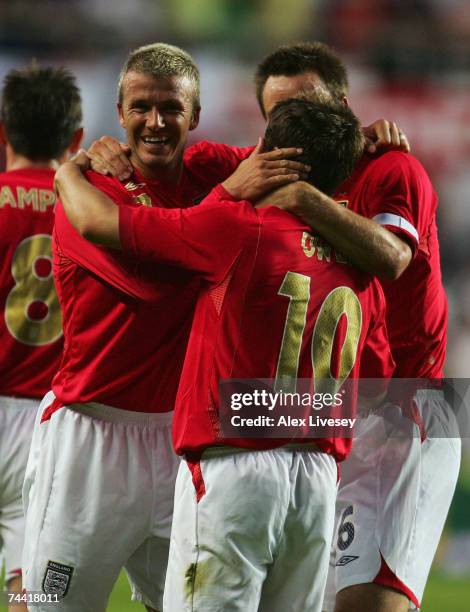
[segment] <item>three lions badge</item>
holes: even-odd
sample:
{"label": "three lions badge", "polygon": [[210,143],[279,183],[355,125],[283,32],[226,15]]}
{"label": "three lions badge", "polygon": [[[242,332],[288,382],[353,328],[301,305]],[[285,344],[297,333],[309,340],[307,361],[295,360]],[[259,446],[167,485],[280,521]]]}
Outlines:
{"label": "three lions badge", "polygon": [[63,564],[52,561],[48,561],[42,585],[42,589],[44,593],[57,595],[61,598],[65,597],[69,588],[73,572],[73,568]]}

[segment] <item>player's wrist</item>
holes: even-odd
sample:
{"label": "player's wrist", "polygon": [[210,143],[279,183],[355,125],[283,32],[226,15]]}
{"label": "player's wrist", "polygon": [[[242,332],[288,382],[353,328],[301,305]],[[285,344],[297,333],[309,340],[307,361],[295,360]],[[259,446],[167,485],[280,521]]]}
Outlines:
{"label": "player's wrist", "polygon": [[241,194],[241,190],[237,187],[235,183],[231,182],[230,178],[218,185],[223,191],[225,194],[225,199],[228,199],[236,201],[242,199]]}
{"label": "player's wrist", "polygon": [[54,177],[54,181],[55,185],[62,185],[67,176],[72,175],[78,171],[79,172],[78,168],[73,162],[69,160],[69,161],[65,162],[60,166],[56,172]]}
{"label": "player's wrist", "polygon": [[73,163],[76,168],[82,173],[83,173],[90,169],[91,161],[89,156],[84,149],[80,149],[69,161]]}
{"label": "player's wrist", "polygon": [[290,208],[292,213],[304,217],[304,216],[309,218],[313,215],[317,214],[319,210],[330,198],[308,183],[300,181],[294,185],[293,184],[294,196],[291,201]]}
{"label": "player's wrist", "polygon": [[222,199],[227,200],[231,200],[236,201],[243,198],[237,197],[236,189],[234,194],[233,190],[229,190],[226,185],[227,181],[223,181],[225,182],[219,184],[213,189],[213,193]]}

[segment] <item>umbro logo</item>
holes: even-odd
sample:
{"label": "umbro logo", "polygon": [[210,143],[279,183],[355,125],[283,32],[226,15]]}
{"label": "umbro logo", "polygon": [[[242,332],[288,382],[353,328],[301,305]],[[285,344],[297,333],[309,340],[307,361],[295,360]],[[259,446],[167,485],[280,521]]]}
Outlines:
{"label": "umbro logo", "polygon": [[344,566],[355,560],[359,558],[359,556],[349,555],[344,555],[336,562],[336,566]]}

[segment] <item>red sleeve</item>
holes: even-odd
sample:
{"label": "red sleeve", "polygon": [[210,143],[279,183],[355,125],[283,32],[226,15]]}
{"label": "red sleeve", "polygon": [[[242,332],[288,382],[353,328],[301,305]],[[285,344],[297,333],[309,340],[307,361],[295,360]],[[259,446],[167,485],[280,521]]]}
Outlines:
{"label": "red sleeve", "polygon": [[[65,257],[84,268],[117,289],[135,298],[152,301],[159,298],[159,291],[154,279],[139,263],[132,260],[117,251],[109,250],[91,243],[80,236],[67,219],[61,203],[57,202],[55,213],[55,221],[54,232],[58,255]],[[119,192],[120,188],[104,187],[101,183],[99,188],[107,194],[114,202],[123,197]]]}
{"label": "red sleeve", "polygon": [[370,302],[370,309],[371,314],[369,327],[361,355],[360,368],[360,378],[371,379],[388,379],[392,377],[395,366],[390,347],[385,320],[386,308],[386,303],[383,291],[376,279],[372,280],[372,294]]}
{"label": "red sleeve", "polygon": [[201,141],[187,149],[185,153],[185,162],[186,166],[191,168],[191,171],[201,183],[205,183],[211,188],[227,179],[235,171],[239,164],[251,154],[255,147],[237,147],[205,141]]}
{"label": "red sleeve", "polygon": [[218,143],[212,143],[213,153],[218,160],[221,167],[225,166],[225,170],[232,172],[235,170],[238,165],[252,153],[255,147],[252,146],[248,147],[236,147]]}
{"label": "red sleeve", "polygon": [[196,207],[185,209],[138,208],[120,207],[120,236],[123,252],[139,259],[160,261],[198,273],[211,282],[218,282],[223,280],[241,252],[249,237],[258,236],[260,226],[257,213],[249,202],[234,202],[220,184]]}
{"label": "red sleeve", "polygon": [[426,234],[434,215],[437,204],[437,198],[428,176],[420,162],[411,155],[396,151],[392,151],[377,158],[371,166],[367,179],[365,202],[367,216],[403,238],[415,252],[421,239]]}

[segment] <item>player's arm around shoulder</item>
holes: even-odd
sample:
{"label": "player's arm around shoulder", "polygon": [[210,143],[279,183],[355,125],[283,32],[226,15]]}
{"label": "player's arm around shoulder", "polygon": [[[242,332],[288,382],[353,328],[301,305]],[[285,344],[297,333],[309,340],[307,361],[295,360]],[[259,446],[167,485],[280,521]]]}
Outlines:
{"label": "player's arm around shoulder", "polygon": [[247,244],[259,231],[259,222],[257,214],[249,202],[234,200],[222,185],[217,185],[198,206],[185,209],[169,209],[138,207],[120,207],[120,226],[121,242],[124,252],[137,259],[166,263],[189,270],[201,276],[209,282],[215,283],[223,279]]}
{"label": "player's arm around shoulder", "polygon": [[408,244],[376,222],[347,209],[330,197],[304,181],[299,181],[272,192],[265,198],[270,204],[278,206],[295,215],[312,228],[348,259],[351,263],[360,269],[381,279],[395,280],[402,274],[411,261],[412,253]]}
{"label": "player's arm around shoulder", "polygon": [[65,162],[60,168],[55,175],[55,188],[68,219],[81,236],[92,242],[118,249],[120,248],[119,229],[119,208],[109,197],[88,182],[82,172],[83,168],[73,161]]}

